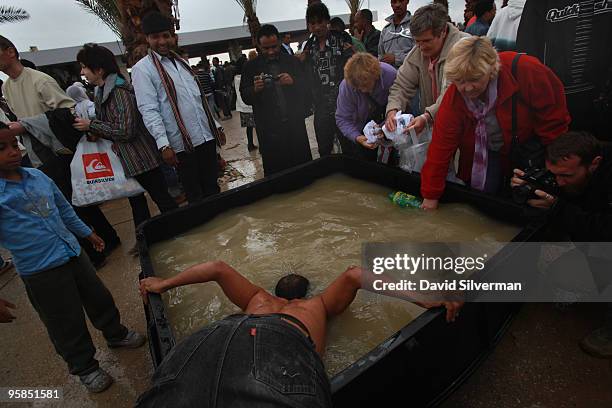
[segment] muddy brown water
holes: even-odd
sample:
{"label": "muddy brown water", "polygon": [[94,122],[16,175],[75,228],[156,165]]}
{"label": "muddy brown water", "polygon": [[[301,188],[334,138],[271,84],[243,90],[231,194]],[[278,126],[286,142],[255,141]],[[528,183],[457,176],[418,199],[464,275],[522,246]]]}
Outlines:
{"label": "muddy brown water", "polygon": [[[441,242],[476,241],[487,242],[508,242],[518,233],[519,228],[491,219],[466,205],[458,204],[443,205],[437,212],[398,208],[387,199],[390,189],[342,175],[334,175],[318,181],[299,191],[272,196],[252,204],[227,211],[205,224],[169,240],[153,245],[151,254],[156,274],[161,277],[171,276],[197,263],[218,259],[228,263],[254,283],[272,292],[277,280],[289,273],[298,273],[307,277],[311,283],[309,294],[316,295],[350,265],[360,264],[362,242],[436,241]],[[330,321],[324,363],[330,376],[343,370],[418,316],[425,310],[409,302],[361,291],[352,304],[342,315]],[[208,283],[173,289],[164,295],[168,316],[177,341],[207,324],[241,311],[228,301],[216,284]]]}

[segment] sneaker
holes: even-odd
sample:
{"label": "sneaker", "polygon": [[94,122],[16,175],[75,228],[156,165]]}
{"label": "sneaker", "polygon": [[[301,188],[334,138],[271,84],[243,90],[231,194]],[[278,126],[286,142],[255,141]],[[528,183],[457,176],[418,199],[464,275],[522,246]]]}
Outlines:
{"label": "sneaker", "polygon": [[584,352],[598,358],[604,358],[608,359],[612,358],[612,337],[605,332],[603,328],[600,328],[595,330],[581,340],[580,346]]}
{"label": "sneaker", "polygon": [[98,393],[102,392],[110,387],[113,383],[113,379],[107,372],[100,368],[97,369],[97,370],[89,374],[80,376],[80,380],[82,384],[86,387],[89,392],[94,393]]}
{"label": "sneaker", "polygon": [[138,333],[132,330],[129,330],[124,339],[120,340],[112,341],[107,341],[108,346],[112,348],[137,348],[143,345],[146,341],[146,336]]}

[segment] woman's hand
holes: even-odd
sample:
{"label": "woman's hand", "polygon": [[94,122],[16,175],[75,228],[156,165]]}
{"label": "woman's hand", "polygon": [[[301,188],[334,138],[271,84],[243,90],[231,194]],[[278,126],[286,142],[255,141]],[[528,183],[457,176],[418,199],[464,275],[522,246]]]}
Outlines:
{"label": "woman's hand", "polygon": [[438,208],[438,204],[439,200],[425,199],[424,199],[422,204],[421,207],[424,210],[435,210]]}
{"label": "woman's hand", "polygon": [[394,110],[389,111],[386,116],[386,120],[385,124],[388,131],[391,132],[395,132],[395,131],[397,127],[397,122],[395,118],[398,111],[394,109]]}
{"label": "woman's hand", "polygon": [[405,133],[408,133],[410,129],[414,129],[414,130],[417,135],[421,133],[423,131],[427,124],[427,120],[425,116],[426,115],[421,115],[412,119],[405,131]]}
{"label": "woman's hand", "polygon": [[361,136],[357,136],[356,141],[362,146],[368,149],[373,150],[377,148],[377,145],[375,144],[371,144],[367,142],[367,137],[364,135],[359,135]]}

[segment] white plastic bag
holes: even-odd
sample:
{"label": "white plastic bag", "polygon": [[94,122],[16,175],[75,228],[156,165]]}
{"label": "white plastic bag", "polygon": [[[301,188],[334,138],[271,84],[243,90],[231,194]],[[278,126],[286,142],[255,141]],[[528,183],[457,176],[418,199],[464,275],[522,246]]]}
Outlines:
{"label": "white plastic bag", "polygon": [[396,143],[400,141],[405,139],[405,130],[414,117],[410,114],[404,114],[400,111],[398,111],[395,116],[396,122],[396,130],[390,133],[385,124],[382,129],[384,133],[386,138]]}
{"label": "white plastic bag", "polygon": [[99,139],[95,142],[89,142],[84,135],[77,145],[76,152],[71,163],[71,180],[73,189],[72,202],[75,206],[86,206],[120,198],[135,196],[145,191],[134,178],[126,178],[119,158],[112,149],[112,142],[104,139]]}
{"label": "white plastic bag", "polygon": [[[404,134],[402,138],[396,138],[395,147],[399,150],[400,158],[399,167],[403,170],[409,172],[416,172],[420,173],[426,160],[428,149],[432,139],[432,130],[428,125],[421,133],[417,135],[414,129],[409,129],[409,135]],[[455,164],[453,160],[449,166],[446,181],[464,185],[463,181],[456,177],[456,173]]]}
{"label": "white plastic bag", "polygon": [[381,128],[380,127],[375,121],[371,120],[371,121],[367,123],[363,130],[365,137],[366,135],[367,143],[373,144],[378,142],[379,141],[378,136],[380,133]]}

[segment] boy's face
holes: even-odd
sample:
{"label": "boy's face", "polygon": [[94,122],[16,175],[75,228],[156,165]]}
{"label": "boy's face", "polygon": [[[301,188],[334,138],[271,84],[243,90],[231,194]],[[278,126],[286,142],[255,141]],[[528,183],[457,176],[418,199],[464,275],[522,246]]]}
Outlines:
{"label": "boy's face", "polygon": [[15,170],[21,166],[21,155],[16,136],[8,129],[0,129],[0,171],[6,171]]}
{"label": "boy's face", "polygon": [[312,20],[307,23],[309,32],[315,35],[317,39],[326,38],[328,34],[329,28],[329,20],[318,19],[320,20]]}

